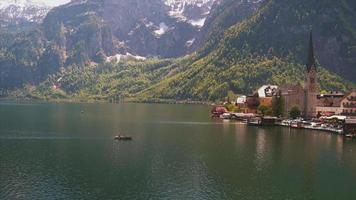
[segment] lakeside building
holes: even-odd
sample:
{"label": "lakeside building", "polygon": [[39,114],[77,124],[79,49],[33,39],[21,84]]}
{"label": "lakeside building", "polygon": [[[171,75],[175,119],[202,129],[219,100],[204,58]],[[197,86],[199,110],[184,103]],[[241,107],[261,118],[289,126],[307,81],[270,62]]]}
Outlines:
{"label": "lakeside building", "polygon": [[275,96],[277,94],[278,86],[276,85],[263,85],[262,87],[257,90],[258,95],[259,97],[260,105],[269,106],[267,107],[272,106],[273,96]]}
{"label": "lakeside building", "polygon": [[327,116],[338,115],[342,113],[341,102],[345,96],[345,94],[338,92],[330,92],[332,93],[325,94],[321,94],[317,95],[317,104],[316,111],[318,116]]}
{"label": "lakeside building", "polygon": [[246,104],[244,110],[245,113],[253,113],[257,114],[258,112],[258,107],[260,104],[260,100],[258,95],[259,94],[255,92],[254,94],[250,95],[249,94],[246,98]]}
{"label": "lakeside building", "polygon": [[235,102],[235,105],[239,111],[243,113],[247,113],[246,110],[246,106],[247,96],[243,95],[239,97],[238,97]]}
{"label": "lakeside building", "polygon": [[260,105],[269,106],[267,107],[272,106],[273,96],[277,94],[278,86],[276,85],[263,85],[257,90],[252,94],[247,96],[243,96],[239,97],[236,101],[236,105],[237,105],[239,109],[245,113],[255,113],[255,114],[259,113],[258,108]]}
{"label": "lakeside building", "polygon": [[211,111],[213,117],[220,117],[218,116],[225,114],[223,113],[228,113],[228,110],[223,106],[215,106]]}
{"label": "lakeside building", "polygon": [[314,53],[314,49],[312,32],[310,32],[309,46],[308,57],[306,67],[307,68],[305,77],[304,88],[305,93],[304,98],[305,98],[304,103],[304,112],[303,114],[305,118],[312,118],[316,116],[317,94],[317,71],[315,58]]}
{"label": "lakeside building", "polygon": [[305,101],[304,95],[305,93],[303,88],[298,84],[294,85],[290,84],[286,84],[279,87],[279,93],[283,99],[283,106],[282,104],[283,110],[283,116],[287,117],[294,106],[298,107],[301,111],[304,110],[304,99]]}
{"label": "lakeside building", "polygon": [[341,101],[340,106],[341,114],[346,116],[350,116],[354,118],[356,118],[356,90],[354,90],[352,91],[346,95],[345,96]]}
{"label": "lakeside building", "polygon": [[263,86],[259,88],[256,92],[258,93],[259,98],[271,98],[275,95],[276,95],[278,88],[278,86],[276,85],[263,85]]}
{"label": "lakeside building", "polygon": [[317,94],[316,90],[317,86],[317,70],[315,58],[314,54],[313,37],[311,31],[309,41],[309,47],[305,73],[304,88],[298,84],[293,85],[289,84],[280,86],[278,92],[284,98],[283,104],[284,116],[288,116],[291,109],[295,106],[299,108],[302,112],[303,117],[307,118],[311,118],[316,117],[317,113],[316,111],[317,103]]}
{"label": "lakeside building", "polygon": [[236,99],[235,105],[238,106],[242,106],[240,107],[245,106],[247,96],[244,95],[239,97]]}

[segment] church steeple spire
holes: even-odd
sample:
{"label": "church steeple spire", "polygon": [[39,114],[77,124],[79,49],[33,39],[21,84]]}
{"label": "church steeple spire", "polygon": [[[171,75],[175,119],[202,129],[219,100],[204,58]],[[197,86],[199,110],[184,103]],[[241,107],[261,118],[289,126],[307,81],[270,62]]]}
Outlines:
{"label": "church steeple spire", "polygon": [[309,46],[308,55],[306,67],[308,72],[312,69],[316,70],[316,64],[315,59],[314,52],[313,37],[312,30],[310,31]]}
{"label": "church steeple spire", "polygon": [[307,118],[311,118],[316,116],[317,95],[317,75],[316,64],[314,55],[313,38],[312,31],[310,32],[309,45],[308,56],[306,66],[307,70],[306,73],[304,90],[305,94],[304,109],[304,116]]}

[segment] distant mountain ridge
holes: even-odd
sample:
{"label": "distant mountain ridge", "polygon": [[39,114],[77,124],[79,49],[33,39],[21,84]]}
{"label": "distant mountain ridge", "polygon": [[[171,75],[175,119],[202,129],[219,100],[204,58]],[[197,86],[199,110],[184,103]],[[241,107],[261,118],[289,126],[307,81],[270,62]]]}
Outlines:
{"label": "distant mountain ridge", "polygon": [[11,30],[15,30],[25,28],[32,27],[41,23],[44,18],[51,8],[44,3],[36,1],[36,2],[29,0],[0,0],[0,28],[5,29]]}
{"label": "distant mountain ridge", "polygon": [[43,1],[37,0],[36,1],[30,0],[0,0],[0,9],[6,8],[10,6],[25,7],[49,7]]}
{"label": "distant mountain ridge", "polygon": [[[183,0],[139,0],[134,0],[130,1],[122,0],[105,0],[103,1],[90,0],[86,1],[75,1],[59,7],[52,10],[44,20],[44,30],[47,31],[46,35],[50,38],[54,35],[48,34],[48,30],[55,30],[59,23],[63,24],[66,30],[72,29],[72,31],[78,29],[82,24],[89,23],[97,26],[109,28],[113,39],[114,51],[109,52],[103,49],[105,54],[109,55],[113,53],[129,53],[144,56],[171,57],[176,57],[184,55],[188,52],[195,38],[200,29],[204,24],[206,18],[209,14],[212,6],[216,0],[197,0],[191,1]],[[93,47],[99,51],[100,47]]]}

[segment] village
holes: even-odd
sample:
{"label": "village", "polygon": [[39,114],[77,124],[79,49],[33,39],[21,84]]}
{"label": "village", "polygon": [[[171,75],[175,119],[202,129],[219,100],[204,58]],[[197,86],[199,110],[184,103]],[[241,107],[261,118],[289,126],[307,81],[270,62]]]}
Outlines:
{"label": "village", "polygon": [[344,135],[349,138],[356,138],[356,89],[344,93],[337,91],[333,91],[323,94],[317,93],[317,84],[318,74],[317,67],[314,55],[312,32],[310,35],[308,56],[306,65],[304,87],[299,84],[271,85],[264,85],[251,94],[239,96],[236,100],[232,101],[228,99],[222,106],[215,106],[212,111],[212,116],[224,119],[237,120],[243,121],[250,125],[265,126],[276,125],[297,128],[311,129],[331,132]]}

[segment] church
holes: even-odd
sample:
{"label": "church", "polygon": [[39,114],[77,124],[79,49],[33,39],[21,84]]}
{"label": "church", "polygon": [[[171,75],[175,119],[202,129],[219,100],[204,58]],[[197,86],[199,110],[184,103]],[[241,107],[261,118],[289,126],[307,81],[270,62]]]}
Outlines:
{"label": "church", "polygon": [[305,72],[304,88],[298,84],[294,85],[290,84],[286,84],[279,87],[279,91],[278,94],[282,95],[283,101],[283,115],[288,116],[290,111],[294,106],[298,107],[301,112],[303,117],[309,119],[317,116],[316,112],[317,102],[317,68],[314,53],[313,38],[312,33],[310,33],[308,54]]}

